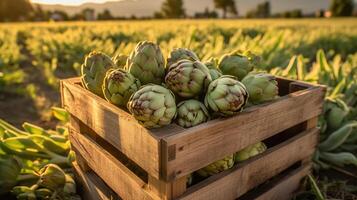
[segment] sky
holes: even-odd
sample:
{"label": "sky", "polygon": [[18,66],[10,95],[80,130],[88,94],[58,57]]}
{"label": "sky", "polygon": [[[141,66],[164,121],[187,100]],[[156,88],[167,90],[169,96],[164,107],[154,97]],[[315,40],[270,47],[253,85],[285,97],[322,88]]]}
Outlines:
{"label": "sky", "polygon": [[[49,4],[56,4],[71,5],[75,6],[76,5],[80,5],[84,3],[103,3],[108,1],[110,0],[32,0],[30,1],[34,3]],[[111,0],[114,1],[119,1],[117,0]]]}

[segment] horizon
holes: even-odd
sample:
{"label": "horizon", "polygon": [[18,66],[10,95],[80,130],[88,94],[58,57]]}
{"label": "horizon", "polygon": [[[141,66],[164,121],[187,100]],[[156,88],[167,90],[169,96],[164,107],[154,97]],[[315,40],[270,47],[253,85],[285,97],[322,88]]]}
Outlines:
{"label": "horizon", "polygon": [[101,4],[112,1],[123,1],[121,0],[30,0],[32,4],[33,3],[49,5],[57,5],[74,6],[78,6],[82,5],[86,3],[92,3]]}

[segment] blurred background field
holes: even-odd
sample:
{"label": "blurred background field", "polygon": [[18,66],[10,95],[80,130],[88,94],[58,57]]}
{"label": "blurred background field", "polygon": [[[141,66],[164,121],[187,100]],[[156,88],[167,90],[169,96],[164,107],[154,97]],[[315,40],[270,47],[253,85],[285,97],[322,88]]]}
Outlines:
{"label": "blurred background field", "polygon": [[353,18],[340,18],[338,19],[258,19],[218,20],[174,20],[83,22],[68,22],[16,23],[0,25],[0,94],[0,116],[17,125],[25,121],[41,123],[49,119],[48,109],[54,105],[59,105],[59,80],[79,75],[84,56],[92,50],[102,51],[112,56],[118,53],[129,54],[139,40],[150,40],[158,43],[166,56],[172,48],[179,47],[189,48],[196,52],[203,61],[213,57],[220,57],[224,54],[237,49],[253,51],[262,56],[261,70],[271,71],[275,68],[286,68],[293,56],[298,56],[304,65],[309,69],[316,60],[316,54],[319,49],[323,50],[328,61],[335,64],[357,66],[357,20]]}

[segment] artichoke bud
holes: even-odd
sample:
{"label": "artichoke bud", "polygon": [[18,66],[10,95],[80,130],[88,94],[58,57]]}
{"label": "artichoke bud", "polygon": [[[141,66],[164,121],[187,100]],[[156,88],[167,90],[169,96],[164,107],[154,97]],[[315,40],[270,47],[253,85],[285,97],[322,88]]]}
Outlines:
{"label": "artichoke bud", "polygon": [[85,59],[85,61],[81,68],[82,82],[84,87],[88,89],[90,91],[102,97],[103,97],[102,86],[106,73],[110,68],[114,67],[114,63],[112,62],[111,58],[104,54],[104,53],[92,51]]}
{"label": "artichoke bud", "polygon": [[235,162],[241,162],[248,159],[260,154],[266,151],[267,147],[266,146],[263,142],[259,142],[259,143],[252,145],[249,146],[238,152],[234,154],[234,158]]}
{"label": "artichoke bud", "polygon": [[176,116],[176,106],[175,97],[173,93],[165,87],[159,85],[149,84],[144,86],[132,95],[129,101],[127,106],[129,111],[144,127],[151,128],[157,128],[166,125],[170,124]]}
{"label": "artichoke bud", "polygon": [[242,82],[245,86],[249,94],[249,103],[254,104],[259,104],[264,102],[273,100],[277,97],[279,92],[278,83],[273,75],[272,75],[265,73],[257,73],[253,72],[249,74],[242,80]]}
{"label": "artichoke bud", "polygon": [[104,80],[103,89],[102,87],[105,98],[110,102],[120,107],[125,108],[128,101],[132,94],[137,91],[140,87],[141,85],[139,80],[129,73],[121,69],[113,69],[108,71]]}
{"label": "artichoke bud", "polygon": [[243,53],[239,51],[237,51],[230,54],[227,54],[222,57],[219,62],[219,68],[225,76],[226,75],[230,75],[234,76],[238,78],[238,80],[241,80],[259,64],[260,58],[250,52],[247,52]]}
{"label": "artichoke bud", "polygon": [[207,177],[221,172],[229,169],[233,167],[234,163],[234,159],[233,155],[229,155],[224,158],[225,159],[219,160],[197,171],[198,174],[203,177]]}
{"label": "artichoke bud", "polygon": [[66,178],[66,182],[63,189],[63,192],[67,194],[76,194],[76,184],[74,180],[71,175],[66,174],[65,176]]}
{"label": "artichoke bud", "polygon": [[210,118],[209,114],[204,104],[196,100],[190,99],[192,100],[187,100],[179,103],[177,107],[177,118],[176,120],[179,125],[186,128],[192,127],[208,121]]}
{"label": "artichoke bud", "polygon": [[54,193],[50,190],[46,188],[42,188],[35,190],[35,194],[37,198],[41,200],[45,200],[50,199],[50,198],[53,194]]}
{"label": "artichoke bud", "polygon": [[249,95],[244,85],[232,76],[223,75],[223,76],[211,82],[208,88],[205,98],[204,102],[207,108],[209,108],[216,114],[222,116],[230,116],[242,111],[248,100]]}
{"label": "artichoke bud", "polygon": [[325,102],[324,112],[324,116],[326,120],[327,126],[328,128],[333,130],[337,129],[342,126],[342,124],[346,121],[346,117],[347,117],[350,111],[349,107],[348,107],[344,101],[338,98],[333,99],[331,98],[327,98]]}
{"label": "artichoke bud", "polygon": [[211,76],[207,67],[202,63],[198,61],[181,60],[171,66],[170,70],[167,74],[165,78],[165,82],[169,89],[179,96],[185,98],[189,98],[196,97],[200,95],[205,92],[209,84],[212,80]]}
{"label": "artichoke bud", "polygon": [[192,51],[188,49],[182,48],[175,48],[175,49],[171,51],[167,60],[167,67],[169,71],[171,66],[172,65],[177,62],[181,60],[186,60],[195,61],[199,61],[199,59],[197,55]]}
{"label": "artichoke bud", "polygon": [[40,184],[41,186],[49,189],[55,191],[63,188],[66,182],[66,179],[64,171],[59,167],[56,165],[52,164],[48,164],[40,170]]}
{"label": "artichoke bud", "polygon": [[22,165],[19,160],[18,160],[12,156],[2,155],[0,155],[0,195],[4,194],[10,191],[17,183],[17,179],[20,174],[21,169]]}
{"label": "artichoke bud", "polygon": [[221,71],[218,67],[218,59],[214,58],[211,58],[211,59],[205,62],[204,63],[209,70],[212,80],[212,81],[217,79],[222,76],[222,72]]}
{"label": "artichoke bud", "polygon": [[30,193],[34,191],[29,187],[25,186],[15,186],[11,191],[12,194],[16,196],[17,196],[23,193],[27,193],[31,192]]}
{"label": "artichoke bud", "polygon": [[112,58],[112,60],[116,68],[123,69],[124,69],[127,62],[128,56],[123,54],[118,54]]}
{"label": "artichoke bud", "polygon": [[126,64],[127,69],[134,77],[138,78],[143,85],[151,83],[156,84],[162,84],[165,74],[165,61],[163,55],[159,46],[151,42],[144,41],[139,43],[129,57],[127,61],[127,66]]}

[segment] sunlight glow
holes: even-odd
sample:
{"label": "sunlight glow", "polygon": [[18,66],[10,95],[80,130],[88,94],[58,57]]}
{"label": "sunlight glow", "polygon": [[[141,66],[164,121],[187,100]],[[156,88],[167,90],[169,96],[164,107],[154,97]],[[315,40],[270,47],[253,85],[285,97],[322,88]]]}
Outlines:
{"label": "sunlight glow", "polygon": [[49,4],[55,4],[70,5],[74,6],[83,4],[84,3],[104,3],[110,1],[121,1],[119,0],[32,0],[30,1],[34,3]]}

